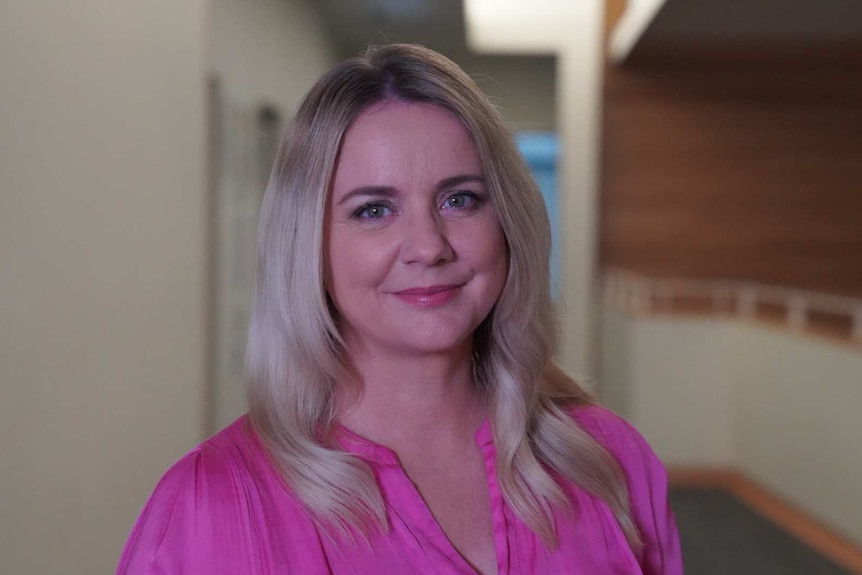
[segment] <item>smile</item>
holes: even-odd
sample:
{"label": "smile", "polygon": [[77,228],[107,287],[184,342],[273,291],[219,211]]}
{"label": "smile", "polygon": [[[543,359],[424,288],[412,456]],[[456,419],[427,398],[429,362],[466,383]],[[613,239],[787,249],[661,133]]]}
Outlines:
{"label": "smile", "polygon": [[416,306],[425,307],[434,307],[442,305],[448,302],[456,296],[460,291],[463,285],[439,285],[419,288],[412,288],[393,293],[396,297],[405,302]]}

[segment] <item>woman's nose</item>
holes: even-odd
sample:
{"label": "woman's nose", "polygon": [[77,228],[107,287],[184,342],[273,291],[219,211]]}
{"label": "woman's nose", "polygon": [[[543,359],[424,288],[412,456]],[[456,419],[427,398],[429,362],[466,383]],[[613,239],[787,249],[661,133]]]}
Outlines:
{"label": "woman's nose", "polygon": [[454,252],[449,241],[445,222],[435,214],[424,214],[413,218],[409,218],[405,221],[404,240],[401,247],[401,256],[403,263],[419,263],[429,266],[437,265],[450,261],[454,258]]}

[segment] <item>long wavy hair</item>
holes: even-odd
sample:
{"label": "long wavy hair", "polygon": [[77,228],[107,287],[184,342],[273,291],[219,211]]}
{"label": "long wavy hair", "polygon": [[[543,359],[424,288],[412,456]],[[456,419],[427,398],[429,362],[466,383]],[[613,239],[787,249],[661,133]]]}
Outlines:
{"label": "long wavy hair", "polygon": [[496,470],[503,495],[516,514],[552,548],[557,544],[552,509],[572,506],[554,473],[607,502],[633,549],[640,545],[630,508],[625,478],[616,460],[574,421],[566,409],[592,403],[592,398],[551,361],[558,332],[550,292],[550,227],[542,197],[499,114],[475,84],[458,66],[436,52],[412,44],[369,48],[364,55],[341,63],[322,77],[305,98],[282,141],[261,209],[256,295],[251,318],[246,364],[250,421],[283,479],[322,529],[353,536],[388,527],[384,502],[369,466],[340,447],[334,438],[336,389],[348,380],[348,363],[325,285],[323,218],[341,143],[352,122],[369,106],[387,100],[434,104],[456,115],[471,134],[482,161],[490,198],[507,241],[508,273],[500,298],[474,335],[474,380],[484,393],[498,457]]}

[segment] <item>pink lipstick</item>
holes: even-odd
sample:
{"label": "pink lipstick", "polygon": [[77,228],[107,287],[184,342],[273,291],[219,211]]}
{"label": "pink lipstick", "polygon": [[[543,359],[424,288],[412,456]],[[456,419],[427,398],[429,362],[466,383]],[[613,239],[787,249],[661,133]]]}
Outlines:
{"label": "pink lipstick", "polygon": [[455,297],[461,289],[462,285],[435,285],[435,286],[412,288],[400,291],[393,294],[401,300],[416,306],[425,307],[434,307],[442,305],[446,303]]}

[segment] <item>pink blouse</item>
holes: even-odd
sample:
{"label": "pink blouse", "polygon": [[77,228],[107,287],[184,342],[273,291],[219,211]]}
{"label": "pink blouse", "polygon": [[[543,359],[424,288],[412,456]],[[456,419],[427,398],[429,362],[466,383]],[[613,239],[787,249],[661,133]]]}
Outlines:
{"label": "pink blouse", "polygon": [[[347,574],[472,575],[476,573],[452,546],[391,451],[350,433],[343,438],[344,447],[370,464],[387,503],[390,531],[373,537],[370,544],[338,544],[315,528],[268,460],[244,417],[181,458],[160,481],[133,529],[117,569],[117,575],[226,574],[236,575]],[[484,456],[491,500],[498,571],[499,575],[574,574],[676,575],[683,573],[678,534],[668,502],[666,471],[644,439],[631,425],[601,407],[581,407],[571,413],[578,423],[618,459],[627,476],[634,516],[645,547],[635,555],[608,506],[572,484],[565,487],[578,512],[558,511],[555,519],[560,545],[551,551],[508,507],[498,485],[495,470],[496,453],[487,420],[475,436]]]}

